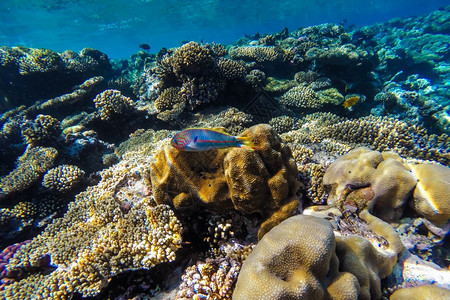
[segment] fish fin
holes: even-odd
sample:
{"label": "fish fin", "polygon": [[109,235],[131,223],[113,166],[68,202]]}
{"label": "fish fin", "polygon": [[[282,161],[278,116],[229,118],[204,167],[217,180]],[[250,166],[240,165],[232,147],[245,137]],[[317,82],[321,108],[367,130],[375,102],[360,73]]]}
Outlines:
{"label": "fish fin", "polygon": [[209,129],[212,130],[222,133],[229,135],[230,134],[226,132],[226,128],[224,127],[217,127]]}
{"label": "fish fin", "polygon": [[254,151],[256,150],[260,150],[261,148],[254,145],[254,143],[249,139],[251,138],[245,137],[236,137],[236,138],[239,142],[240,143],[240,147],[246,149]]}

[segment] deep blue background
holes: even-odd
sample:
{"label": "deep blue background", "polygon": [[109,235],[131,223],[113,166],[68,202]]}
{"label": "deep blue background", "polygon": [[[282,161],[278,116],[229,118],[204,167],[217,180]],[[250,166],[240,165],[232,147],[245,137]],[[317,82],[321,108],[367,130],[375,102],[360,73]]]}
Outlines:
{"label": "deep blue background", "polygon": [[162,47],[170,47],[179,46],[182,40],[193,40],[197,41],[231,43],[247,34],[279,32],[284,27],[294,30],[301,26],[315,25],[328,22],[339,23],[346,19],[348,24],[365,25],[386,21],[394,17],[421,15],[448,4],[448,0],[332,0],[298,1],[254,0],[197,0],[185,1],[162,0],[0,0],[0,46],[14,46],[18,45],[48,48],[60,52],[67,49],[78,51],[85,47],[97,48],[113,58],[126,58],[139,50],[138,45],[145,42],[151,45],[151,52],[156,52]]}

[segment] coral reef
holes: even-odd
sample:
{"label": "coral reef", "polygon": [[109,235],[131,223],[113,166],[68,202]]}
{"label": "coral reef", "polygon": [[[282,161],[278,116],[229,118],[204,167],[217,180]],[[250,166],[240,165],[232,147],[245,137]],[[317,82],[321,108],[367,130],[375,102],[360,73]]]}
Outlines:
{"label": "coral reef", "polygon": [[450,291],[447,289],[441,288],[437,286],[433,285],[424,285],[424,286],[405,288],[400,289],[396,291],[391,295],[390,300],[398,300],[412,298],[419,300],[431,299],[442,300],[448,299],[450,296]]}
{"label": "coral reef", "polygon": [[251,47],[246,46],[242,47],[239,47],[231,50],[230,55],[231,59],[240,59],[248,61],[255,61],[259,63],[265,62],[269,62],[280,61],[283,59],[283,51],[281,48],[269,46],[257,46]]}
{"label": "coral reef", "polygon": [[83,179],[85,172],[76,166],[72,165],[61,165],[47,171],[43,178],[42,185],[52,191],[65,192],[69,191],[76,187]]}
{"label": "coral reef", "polygon": [[230,299],[240,270],[241,263],[227,256],[228,257],[213,259],[208,259],[204,262],[197,262],[197,264],[187,268],[182,277],[183,282],[180,286],[179,291],[176,296],[176,299],[201,299],[205,298],[214,299]]}
{"label": "coral reef", "polygon": [[270,231],[263,237],[243,264],[232,299],[258,299],[265,298],[276,299],[293,298],[336,299],[361,298],[366,299],[379,298],[381,294],[380,279],[389,275],[396,262],[397,255],[402,249],[401,242],[393,229],[387,224],[365,212],[362,217],[369,227],[388,240],[387,246],[375,245],[368,239],[354,234],[343,236],[334,234],[332,224],[321,218],[304,215],[294,216],[284,221]]}
{"label": "coral reef", "polygon": [[25,152],[17,160],[17,167],[7,175],[1,178],[0,183],[0,200],[6,197],[11,193],[25,190],[35,183],[40,177],[40,175],[44,173],[51,168],[58,153],[56,149],[49,147],[34,147],[28,146]]}
{"label": "coral reef", "polygon": [[447,179],[450,173],[450,168],[441,165],[425,164],[406,164],[398,154],[391,152],[378,152],[362,147],[353,150],[336,160],[328,167],[323,178],[324,187],[329,193],[328,204],[334,205],[343,211],[345,203],[353,203],[360,211],[366,206],[378,216],[388,221],[397,220],[402,216],[405,205],[413,196],[413,205],[418,213],[427,218],[442,225],[448,222],[449,218],[448,202],[446,196],[449,191],[450,183]]}
{"label": "coral reef", "polygon": [[22,134],[25,138],[26,143],[33,146],[47,144],[47,145],[58,137],[61,131],[60,124],[58,120],[49,115],[44,115],[40,114],[31,122],[27,122],[22,125]]}
{"label": "coral reef", "polygon": [[144,177],[140,174],[145,172],[145,161],[124,161],[102,172],[102,182],[77,195],[76,200],[69,205],[69,209],[65,216],[47,227],[45,231],[15,253],[6,266],[9,271],[22,272],[24,278],[9,285],[0,293],[0,297],[29,297],[33,295],[46,298],[69,298],[75,291],[85,296],[93,296],[98,294],[109,278],[127,270],[148,269],[160,263],[175,260],[175,249],[180,248],[182,226],[167,205],[155,205],[149,196]]}
{"label": "coral reef", "polygon": [[249,137],[260,150],[254,151],[238,148],[187,153],[168,146],[155,154],[155,159],[151,166],[151,181],[156,202],[173,205],[177,209],[186,209],[201,205],[211,209],[223,210],[233,208],[247,214],[257,212],[262,213],[267,220],[262,224],[259,234],[261,236],[277,223],[289,216],[299,205],[296,193],[299,186],[297,180],[297,169],[291,156],[290,149],[283,144],[278,136],[269,125],[256,125],[243,132],[241,136]]}
{"label": "coral reef", "polygon": [[122,95],[120,91],[116,90],[106,90],[96,96],[94,100],[95,106],[98,109],[100,118],[103,120],[114,120],[118,115],[122,115],[132,110],[133,105],[133,101],[128,97]]}

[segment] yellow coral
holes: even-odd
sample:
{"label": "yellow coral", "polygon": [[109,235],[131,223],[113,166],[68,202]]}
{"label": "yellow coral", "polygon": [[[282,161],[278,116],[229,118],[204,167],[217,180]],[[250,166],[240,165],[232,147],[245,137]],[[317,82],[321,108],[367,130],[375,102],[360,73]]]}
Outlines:
{"label": "yellow coral", "polygon": [[109,89],[97,95],[94,100],[95,106],[99,111],[100,118],[103,120],[111,120],[118,115],[123,114],[131,110],[134,104],[134,102],[128,97],[122,95],[120,91],[116,90]]}
{"label": "yellow coral", "polygon": [[84,171],[83,171],[76,166],[72,165],[61,165],[57,167],[49,170],[44,176],[43,180],[42,185],[50,190],[55,191],[64,192],[68,191],[72,189],[82,180],[84,175]]}
{"label": "yellow coral", "polygon": [[[242,136],[248,136],[260,150],[254,151],[238,148],[215,150],[204,152],[184,152],[168,146],[155,154],[155,159],[151,167],[151,178],[155,200],[159,203],[171,204],[177,209],[193,208],[199,205],[203,205],[213,209],[223,210],[233,208],[245,213],[259,212],[269,219],[271,215],[280,210],[285,219],[296,208],[294,203],[299,184],[297,180],[297,170],[289,148],[284,144],[270,126],[262,124],[254,126],[243,132]],[[270,222],[263,232],[267,232],[274,223]],[[282,217],[273,217],[279,222]],[[290,208],[289,212],[282,209]]]}
{"label": "yellow coral", "polygon": [[434,285],[425,285],[421,286],[406,288],[402,288],[397,290],[391,295],[390,300],[402,300],[406,299],[425,300],[431,300],[429,299],[438,300],[446,300],[450,298],[450,290],[442,288],[438,286]]}
{"label": "yellow coral", "polygon": [[42,174],[52,167],[54,161],[58,153],[56,149],[49,147],[48,148],[42,147],[34,147],[28,146],[26,150],[22,156],[17,159],[17,167],[7,175],[0,179],[0,199],[7,196],[9,193],[25,190],[35,183],[35,181],[39,179],[40,175]]}

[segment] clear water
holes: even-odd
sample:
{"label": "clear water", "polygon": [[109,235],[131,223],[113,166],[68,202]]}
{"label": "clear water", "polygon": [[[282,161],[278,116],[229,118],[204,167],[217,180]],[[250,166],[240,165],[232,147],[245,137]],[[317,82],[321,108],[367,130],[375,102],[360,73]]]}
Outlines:
{"label": "clear water", "polygon": [[394,17],[421,15],[450,3],[446,0],[335,0],[288,1],[260,0],[256,1],[240,0],[195,0],[187,1],[165,0],[35,0],[2,0],[0,4],[0,46],[15,46],[20,45],[30,47],[47,48],[60,52],[68,49],[78,51],[85,47],[93,47],[106,53],[112,58],[126,58],[137,51],[139,44],[148,43],[152,48],[151,52],[156,52],[162,47],[178,47],[183,40],[193,40],[197,41],[231,43],[247,34],[276,32],[286,27],[293,31],[299,27],[331,22],[340,23],[346,20],[346,24],[365,25],[388,20]]}

